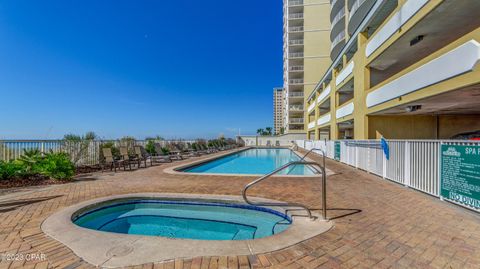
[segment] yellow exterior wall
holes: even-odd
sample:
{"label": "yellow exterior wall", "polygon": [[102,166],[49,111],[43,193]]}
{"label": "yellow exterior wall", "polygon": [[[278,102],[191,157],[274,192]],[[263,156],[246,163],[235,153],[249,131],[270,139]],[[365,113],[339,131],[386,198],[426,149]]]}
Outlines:
{"label": "yellow exterior wall", "polygon": [[[473,85],[480,84],[480,66],[477,66],[474,70],[434,84],[378,105],[368,108],[366,104],[367,95],[372,92],[400,77],[414,70],[428,62],[446,53],[471,40],[475,40],[480,43],[480,27],[456,40],[416,62],[370,89],[370,73],[368,65],[412,28],[440,4],[442,0],[431,0],[426,4],[402,26],[400,31],[396,32],[390,37],[367,59],[365,52],[366,46],[369,40],[376,33],[369,37],[362,33],[357,36],[357,50],[351,59],[355,63],[353,71],[354,85],[354,110],[353,115],[336,120],[336,111],[343,106],[338,106],[337,90],[349,80],[347,79],[336,88],[335,80],[340,70],[334,70],[330,82],[331,92],[330,96],[331,112],[331,119],[330,123],[315,127],[317,139],[320,135],[319,128],[330,127],[330,139],[338,139],[339,132],[336,123],[354,118],[354,139],[375,139],[380,134],[392,139],[447,139],[459,133],[471,131],[480,130],[480,115],[442,116],[425,115],[421,116],[372,116],[385,110],[433,96]],[[401,0],[393,14],[407,1]],[[317,80],[322,77],[324,73],[314,74]],[[345,55],[343,55],[343,67],[347,65]],[[305,91],[307,101],[311,91],[309,87],[309,91]],[[315,122],[320,117],[317,107]],[[377,29],[377,33],[384,26],[385,22]],[[305,64],[305,70],[309,68],[316,69]],[[319,90],[314,98],[318,97],[322,90]],[[308,80],[306,71],[306,81],[311,81],[309,75]],[[390,16],[385,21],[390,20]],[[315,65],[314,60],[311,65]]]}

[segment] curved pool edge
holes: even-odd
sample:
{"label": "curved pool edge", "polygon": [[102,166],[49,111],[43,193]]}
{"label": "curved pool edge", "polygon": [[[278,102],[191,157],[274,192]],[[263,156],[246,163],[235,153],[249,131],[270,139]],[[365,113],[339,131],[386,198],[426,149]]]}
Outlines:
{"label": "curved pool edge", "polygon": [[[71,220],[72,216],[81,209],[115,199],[130,198],[152,198],[202,200],[209,200],[224,201],[236,203],[242,203],[242,198],[238,196],[217,195],[180,194],[172,193],[137,193],[133,194],[118,195],[99,198],[83,202],[63,209],[48,217],[41,225],[43,232],[68,247],[78,256],[92,265],[106,267],[123,267],[164,261],[181,258],[192,258],[202,256],[221,256],[248,255],[264,253],[275,251],[291,246],[328,231],[333,227],[333,222],[323,220],[319,217],[315,222],[303,217],[293,217],[293,223],[290,228],[278,234],[260,239],[231,241],[180,239],[101,232],[80,227],[74,224]],[[256,202],[279,202],[273,200],[261,198],[251,198]],[[269,207],[275,210],[282,212],[280,207]]]}
{"label": "curved pool edge", "polygon": [[[212,156],[208,156],[207,158],[198,159],[183,163],[178,165],[170,166],[164,169],[163,172],[168,174],[177,175],[183,175],[206,176],[239,177],[259,177],[265,174],[242,174],[220,173],[207,173],[189,172],[181,171],[182,169],[186,169],[190,167],[204,164],[239,152],[254,148],[267,148],[265,147],[246,147],[237,150],[231,151],[221,154],[216,154]],[[287,175],[277,174],[273,177],[296,178],[300,177],[305,178],[317,178],[320,176],[315,174],[311,175]],[[293,150],[294,153],[300,157],[301,156],[301,152]],[[333,174],[333,172],[327,169],[327,174],[329,175]],[[308,157],[304,159],[307,161],[314,161]],[[291,149],[287,147],[276,147],[282,149]]]}

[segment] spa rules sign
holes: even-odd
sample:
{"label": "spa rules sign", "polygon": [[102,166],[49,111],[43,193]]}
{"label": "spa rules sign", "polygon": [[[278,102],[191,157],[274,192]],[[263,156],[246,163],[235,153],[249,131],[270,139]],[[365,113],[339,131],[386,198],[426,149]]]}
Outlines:
{"label": "spa rules sign", "polygon": [[441,196],[446,199],[475,209],[480,211],[480,146],[441,145]]}

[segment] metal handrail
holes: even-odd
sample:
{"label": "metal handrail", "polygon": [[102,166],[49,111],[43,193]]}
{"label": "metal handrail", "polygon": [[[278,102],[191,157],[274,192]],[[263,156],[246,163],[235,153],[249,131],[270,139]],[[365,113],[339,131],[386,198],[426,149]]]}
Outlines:
{"label": "metal handrail", "polygon": [[[326,207],[326,177],[327,177],[325,169],[325,152],[321,149],[312,149],[304,155],[299,161],[293,161],[286,164],[276,169],[270,173],[263,176],[247,184],[242,191],[242,195],[244,200],[247,204],[258,206],[278,206],[299,207],[304,209],[308,213],[308,217],[313,220],[315,219],[312,215],[311,210],[306,206],[302,204],[298,203],[257,203],[253,202],[248,199],[247,194],[248,189],[260,182],[280,172],[293,165],[308,165],[312,167],[316,172],[322,174],[322,203],[323,201],[322,215],[325,220],[327,219]],[[303,160],[314,150],[321,150],[323,157],[323,167],[316,162]]]}

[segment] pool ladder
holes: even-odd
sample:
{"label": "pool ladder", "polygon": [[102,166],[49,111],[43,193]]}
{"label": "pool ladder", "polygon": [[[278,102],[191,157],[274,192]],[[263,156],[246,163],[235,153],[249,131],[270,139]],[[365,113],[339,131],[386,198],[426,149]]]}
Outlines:
{"label": "pool ladder", "polygon": [[[286,169],[291,166],[296,165],[307,165],[312,168],[318,173],[322,175],[322,213],[323,219],[327,220],[326,190],[326,184],[327,176],[325,166],[325,154],[324,150],[316,148],[312,148],[298,161],[293,161],[286,164],[276,169],[270,173],[263,176],[249,183],[243,188],[242,193],[243,198],[246,203],[251,205],[260,206],[271,206],[294,207],[299,207],[303,209],[308,213],[308,217],[312,220],[316,219],[312,214],[310,209],[306,206],[302,204],[298,203],[257,203],[253,202],[248,199],[247,194],[248,189],[257,184]],[[309,154],[315,150],[321,152],[323,160],[323,165],[313,161],[305,161],[305,159]]]}

